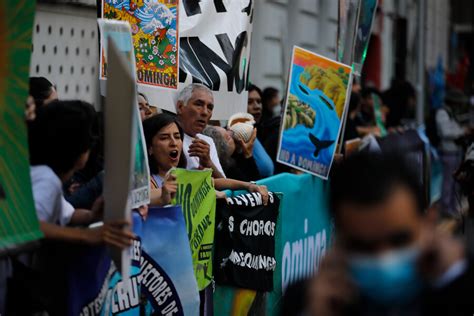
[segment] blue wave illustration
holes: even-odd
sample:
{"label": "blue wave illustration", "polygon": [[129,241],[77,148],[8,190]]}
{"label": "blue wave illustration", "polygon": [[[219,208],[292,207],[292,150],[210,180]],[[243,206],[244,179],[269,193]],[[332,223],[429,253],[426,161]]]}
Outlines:
{"label": "blue wave illustration", "polygon": [[[176,26],[177,8],[168,8],[166,5],[153,0],[144,1],[144,5],[133,11],[133,15],[140,20],[139,24],[144,33],[149,34],[153,33],[159,29],[168,29],[167,36],[170,42],[174,45],[176,42]],[[125,10],[130,11],[130,0],[106,0],[106,3],[120,10],[124,9]]]}
{"label": "blue wave illustration", "polygon": [[[329,168],[336,143],[340,125],[340,120],[335,110],[334,102],[329,98],[320,90],[316,89],[312,90],[302,83],[299,79],[304,70],[303,66],[293,65],[291,82],[290,93],[297,97],[300,101],[305,103],[315,110],[316,114],[314,126],[310,128],[300,124],[293,128],[284,131],[282,141],[282,149],[301,157],[310,160],[315,161]],[[316,148],[314,141],[315,138],[324,142],[323,148]],[[311,138],[310,134],[314,135]]]}

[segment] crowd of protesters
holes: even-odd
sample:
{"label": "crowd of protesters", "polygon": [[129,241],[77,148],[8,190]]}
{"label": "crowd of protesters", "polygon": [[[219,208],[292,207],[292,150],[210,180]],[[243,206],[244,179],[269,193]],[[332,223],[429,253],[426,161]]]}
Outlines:
{"label": "crowd of protesters", "polygon": [[[440,215],[449,218],[460,218],[462,207],[454,175],[464,159],[467,147],[472,143],[473,127],[468,124],[461,125],[457,117],[461,109],[469,106],[468,98],[463,92],[457,89],[451,89],[446,92],[443,106],[429,114],[426,125],[426,133],[432,148],[439,156],[443,166],[442,185],[442,193],[439,205]],[[371,87],[360,90],[358,85],[354,85],[350,98],[344,136],[344,141],[349,142],[361,139],[369,135],[380,137],[384,136],[385,129],[392,133],[403,133],[406,129],[406,122],[414,117],[416,99],[414,88],[407,82],[400,82],[394,81],[391,88],[383,93]],[[379,109],[375,108],[375,99],[382,103]],[[380,116],[380,122],[377,122],[377,112]]]}
{"label": "crowd of protesters", "polygon": [[[370,154],[351,154],[347,151],[346,155],[331,174],[330,206],[338,231],[337,243],[323,262],[316,278],[307,283],[296,299],[288,292],[283,301],[283,314],[307,313],[314,315],[445,315],[455,306],[472,314],[472,303],[468,296],[474,286],[474,274],[469,257],[459,241],[436,232],[432,211],[426,212],[427,206],[419,185],[402,158]],[[25,113],[27,123],[33,197],[44,240],[41,247],[25,254],[10,257],[11,263],[0,282],[6,282],[3,301],[7,315],[27,315],[46,312],[50,315],[63,315],[67,295],[61,275],[52,283],[44,276],[54,267],[48,242],[89,245],[107,244],[123,248],[129,246],[134,238],[128,221],[105,221],[101,226],[89,228],[90,224],[103,220],[103,179],[104,173],[102,116],[91,105],[81,101],[63,101],[52,83],[45,78],[30,78],[30,88]],[[282,172],[298,172],[277,162],[278,140],[284,102],[279,90],[271,87],[262,90],[253,84],[249,86],[247,113],[238,113],[229,118],[225,126],[210,125],[214,108],[224,105],[215,103],[212,91],[202,84],[191,84],[180,91],[176,105],[176,114],[159,109],[159,105],[150,105],[146,95],[139,93],[137,99],[145,137],[151,180],[151,206],[169,205],[177,190],[177,179],[168,171],[176,167],[190,169],[212,169],[212,176],[218,199],[225,197],[225,190],[245,190],[261,193],[265,202],[268,198],[267,188],[254,182]],[[403,133],[404,119],[412,115],[415,102],[414,89],[406,82],[396,82],[384,94],[371,87],[362,88],[355,81],[349,104],[343,143],[370,136],[380,138],[386,133]],[[454,173],[471,202],[473,194],[472,174],[474,149],[470,148],[463,163],[463,142],[472,133],[472,129],[460,126],[456,119],[455,108],[467,102],[463,93],[454,90],[447,93],[444,106],[436,112],[434,119],[438,150],[444,167],[440,213],[457,218],[460,211],[456,198]],[[146,220],[149,206],[145,205],[135,210]]]}

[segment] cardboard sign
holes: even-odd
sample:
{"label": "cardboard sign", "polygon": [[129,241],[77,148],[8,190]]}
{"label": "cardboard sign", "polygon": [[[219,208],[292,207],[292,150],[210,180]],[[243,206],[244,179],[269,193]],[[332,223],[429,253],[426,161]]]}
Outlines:
{"label": "cardboard sign", "polygon": [[[149,184],[150,179],[145,140],[136,98],[130,105],[133,110],[132,114],[135,128],[134,134],[136,139],[133,147],[135,156],[133,171],[132,183],[130,195],[130,208],[136,208],[148,204],[150,200],[150,189]],[[109,20],[100,19],[99,24],[101,36],[101,43],[107,43],[108,37],[112,39],[114,43],[125,58],[126,65],[130,70],[133,79],[135,80],[135,66],[133,62],[134,54],[132,47],[132,40],[130,30],[128,23],[120,22]],[[112,94],[121,93],[118,86],[114,89],[112,86],[111,91]],[[102,47],[106,59],[108,45],[104,44]],[[120,125],[115,124],[114,129],[118,129]],[[118,99],[123,101],[128,99]],[[133,93],[136,95],[136,91]]]}
{"label": "cardboard sign", "polygon": [[[113,38],[108,38],[108,58],[110,66],[107,83],[107,97],[105,105],[105,143],[104,147],[105,159],[104,189],[103,193],[105,201],[104,220],[131,219],[131,211],[129,193],[132,186],[132,179],[135,153],[136,127],[134,117],[134,105],[136,101],[135,81],[126,60],[115,44]],[[129,251],[111,247],[111,254],[114,261],[123,278],[128,278],[130,261]]]}

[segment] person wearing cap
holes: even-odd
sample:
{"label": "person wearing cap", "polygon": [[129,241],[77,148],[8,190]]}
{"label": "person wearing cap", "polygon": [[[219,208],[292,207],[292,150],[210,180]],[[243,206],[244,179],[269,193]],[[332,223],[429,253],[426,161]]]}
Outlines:
{"label": "person wearing cap", "polygon": [[208,124],[212,116],[214,105],[214,100],[212,92],[209,88],[201,84],[194,83],[187,86],[181,90],[178,96],[177,107],[176,105],[178,121],[184,131],[183,148],[187,163],[187,169],[202,169],[209,168],[213,169],[212,178],[226,178],[218,156],[215,144],[211,138],[201,134]]}
{"label": "person wearing cap", "polygon": [[454,112],[455,108],[460,106],[467,102],[465,95],[460,90],[452,90],[447,92],[445,99],[445,103],[436,113],[435,119],[437,132],[439,139],[439,149],[441,158],[443,165],[443,178],[441,204],[441,211],[443,215],[451,217],[457,217],[455,184],[453,176],[454,173],[461,163],[462,155],[462,147],[456,142],[468,133],[457,121]]}

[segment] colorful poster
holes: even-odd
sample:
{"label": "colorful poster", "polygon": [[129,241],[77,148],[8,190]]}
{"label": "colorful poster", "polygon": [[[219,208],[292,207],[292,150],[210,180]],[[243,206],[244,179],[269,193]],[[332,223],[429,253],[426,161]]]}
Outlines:
{"label": "colorful poster", "polygon": [[36,240],[42,237],[33,201],[29,164],[29,158],[27,140],[27,130],[25,122],[25,106],[28,94],[28,84],[32,37],[35,8],[35,1],[21,2],[10,0],[0,2],[0,253],[16,246]]}
{"label": "colorful poster", "polygon": [[326,179],[327,180],[336,149],[336,143],[340,133],[343,117],[347,107],[352,79],[351,67],[326,58],[295,46],[293,51],[285,110],[281,130],[279,149],[277,158],[279,162]]}
{"label": "colorful poster", "polygon": [[[137,139],[134,143],[134,149],[135,157],[133,167],[133,172],[130,199],[130,208],[136,208],[148,204],[150,200],[150,196],[148,158],[146,151],[146,146],[138,106],[136,95],[136,90],[132,95],[133,101],[130,103],[133,108],[134,126],[136,126],[136,134]],[[99,24],[101,36],[101,79],[106,79],[107,67],[108,63],[103,61],[107,59],[108,54],[107,39],[111,38],[119,49],[124,55],[131,72],[133,81],[135,81],[135,65],[133,61],[134,52],[132,48],[132,38],[129,26],[125,23],[103,19],[99,19]],[[116,97],[116,93],[123,92],[124,88],[112,87],[110,91],[115,91],[111,97]],[[116,107],[126,99],[123,97],[119,97],[118,102],[114,102],[112,107]],[[111,128],[115,130],[117,126],[116,122],[112,122]],[[124,139],[121,137],[115,137],[118,139]]]}
{"label": "colorful poster", "polygon": [[[136,68],[136,79],[138,84],[155,88],[163,88],[176,90],[178,86],[178,25],[177,21],[178,13],[178,0],[102,0],[102,18],[129,22],[131,27]],[[106,78],[107,62],[103,57],[101,60],[101,79]],[[105,56],[103,47],[101,49],[101,57]]]}
{"label": "colorful poster", "polygon": [[361,4],[355,43],[354,51],[353,66],[354,70],[354,74],[360,76],[364,62],[366,58],[368,46],[373,24],[375,18],[377,5],[378,0],[363,0]]}
{"label": "colorful poster", "polygon": [[281,192],[279,217],[277,221],[275,237],[275,254],[277,265],[273,276],[274,290],[266,294],[259,292],[224,286],[217,286],[214,296],[214,315],[280,315],[280,308],[283,292],[290,286],[299,280],[311,278],[317,272],[320,263],[330,246],[334,233],[333,223],[329,215],[327,182],[308,174],[302,175],[294,175],[285,173],[259,181],[259,184],[266,185],[269,191],[276,192]]}
{"label": "colorful poster", "polygon": [[180,6],[180,87],[184,87],[193,82],[200,82],[207,86],[213,91],[215,107],[213,113],[213,119],[227,119],[234,113],[247,111],[247,107],[250,55],[252,26],[255,1],[247,0],[240,0],[224,1],[181,1]]}
{"label": "colorful poster", "polygon": [[214,234],[216,203],[216,196],[211,177],[212,170],[206,170],[200,171],[196,170],[174,169],[173,174],[177,176],[178,188],[175,200],[173,204],[177,205],[181,205],[183,212],[192,255],[194,271],[199,290],[206,288],[211,282],[213,277],[212,256],[212,252],[214,241]]}

